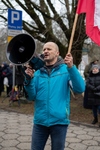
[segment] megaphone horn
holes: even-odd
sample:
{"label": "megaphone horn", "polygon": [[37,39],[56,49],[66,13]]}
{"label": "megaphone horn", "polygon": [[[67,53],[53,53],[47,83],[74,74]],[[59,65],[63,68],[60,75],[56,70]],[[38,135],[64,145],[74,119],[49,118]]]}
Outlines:
{"label": "megaphone horn", "polygon": [[12,63],[16,65],[20,65],[25,63],[31,60],[34,54],[36,46],[34,38],[28,34],[27,34],[21,33],[23,34],[19,34],[12,38],[12,40],[8,43],[6,55],[7,55],[7,59]]}

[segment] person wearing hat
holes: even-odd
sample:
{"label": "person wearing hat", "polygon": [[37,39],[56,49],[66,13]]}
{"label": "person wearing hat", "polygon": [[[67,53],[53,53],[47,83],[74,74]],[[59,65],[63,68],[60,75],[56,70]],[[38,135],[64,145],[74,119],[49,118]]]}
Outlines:
{"label": "person wearing hat", "polygon": [[97,57],[93,57],[90,63],[87,65],[86,66],[84,70],[84,74],[85,80],[87,79],[91,70],[91,67],[96,64],[99,64],[99,59]]}
{"label": "person wearing hat", "polygon": [[98,110],[100,114],[100,68],[99,70],[100,66],[96,64],[97,65],[92,65],[92,67],[88,78],[86,82],[86,86],[88,90],[88,101],[87,101],[89,105],[93,106],[92,107],[92,109],[94,120],[92,122],[92,124],[96,124],[98,121]]}
{"label": "person wearing hat", "polygon": [[[99,59],[95,56],[94,56],[89,64],[87,65],[86,66],[84,70],[84,74],[85,80],[86,81],[88,77],[91,70],[91,67],[96,64],[99,64]],[[88,90],[86,86],[85,89],[83,100],[83,107],[87,109],[92,109],[90,105],[87,104],[88,92]]]}

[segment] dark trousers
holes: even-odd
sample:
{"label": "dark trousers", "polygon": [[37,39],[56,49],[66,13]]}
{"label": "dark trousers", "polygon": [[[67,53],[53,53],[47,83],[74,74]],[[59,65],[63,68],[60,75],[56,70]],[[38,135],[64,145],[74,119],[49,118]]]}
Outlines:
{"label": "dark trousers", "polygon": [[96,105],[93,105],[92,108],[92,110],[94,118],[98,118],[98,114],[100,114],[100,106]]}
{"label": "dark trousers", "polygon": [[9,96],[9,95],[12,90],[12,85],[9,85],[9,87],[7,87],[7,96]]}
{"label": "dark trousers", "polygon": [[68,125],[56,125],[48,127],[47,127],[40,125],[35,125],[33,126],[32,139],[31,150],[44,150],[45,145],[50,134],[51,140],[51,148],[52,146],[51,150],[64,150],[65,144],[66,135],[67,131]]}

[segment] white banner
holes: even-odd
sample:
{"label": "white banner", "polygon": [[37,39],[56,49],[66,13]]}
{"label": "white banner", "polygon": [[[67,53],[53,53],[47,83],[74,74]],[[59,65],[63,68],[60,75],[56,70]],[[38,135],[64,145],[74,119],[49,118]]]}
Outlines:
{"label": "white banner", "polygon": [[98,26],[98,27],[100,31],[100,0],[95,0],[95,6],[94,19],[94,26]]}

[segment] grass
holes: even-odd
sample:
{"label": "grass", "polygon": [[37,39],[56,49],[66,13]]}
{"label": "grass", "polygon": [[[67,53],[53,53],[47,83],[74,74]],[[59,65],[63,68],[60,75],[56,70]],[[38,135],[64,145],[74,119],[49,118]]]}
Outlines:
{"label": "grass", "polygon": [[82,122],[83,123],[87,123],[91,124],[91,123],[93,119],[92,110],[90,109],[85,109],[83,106],[83,97],[80,93],[80,95],[76,95],[76,96],[75,100],[74,98],[71,98],[71,112],[70,119],[74,121]]}

